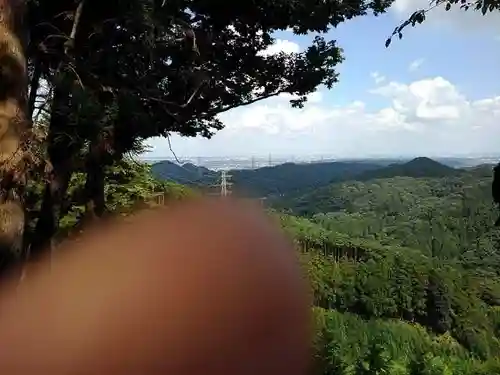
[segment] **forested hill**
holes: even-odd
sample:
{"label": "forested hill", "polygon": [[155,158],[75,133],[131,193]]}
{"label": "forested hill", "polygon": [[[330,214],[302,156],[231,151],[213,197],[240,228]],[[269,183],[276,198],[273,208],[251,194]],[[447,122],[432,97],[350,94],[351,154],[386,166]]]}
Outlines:
{"label": "forested hill", "polygon": [[[340,181],[352,178],[361,173],[381,168],[384,164],[352,161],[354,162],[332,162],[303,164],[287,163],[274,166],[255,169],[231,170],[232,180],[236,189],[246,195],[255,196],[266,196],[270,194],[279,194],[311,187],[318,187],[334,181]],[[187,163],[182,166],[169,161],[162,161],[152,165],[152,171],[156,178],[186,184],[216,184],[220,174],[215,171]]]}
{"label": "forested hill", "polygon": [[381,168],[379,164],[367,162],[326,162],[322,163],[301,164],[289,163],[271,167],[266,167],[253,170],[235,170],[231,171],[232,179],[235,191],[246,196],[261,197],[272,195],[280,195],[311,188],[323,186],[332,182],[353,179],[361,173],[375,170]]}
{"label": "forested hill", "polygon": [[[374,374],[405,375],[494,375],[500,372],[500,230],[493,226],[497,213],[492,203],[491,191],[492,169],[489,165],[458,171],[443,169],[445,177],[421,177],[394,176],[363,181],[353,180],[330,184],[295,197],[281,197],[273,203],[296,215],[278,213],[284,228],[294,237],[313,288],[317,333],[315,345],[315,375],[370,375]],[[396,171],[409,170],[392,166],[383,169]]]}
{"label": "forested hill", "polygon": [[302,252],[302,259],[313,288],[317,334],[315,342],[315,375],[367,375],[378,374],[401,375],[494,375],[500,373],[500,284],[498,264],[498,233],[493,231],[483,237],[496,237],[497,242],[482,242],[482,253],[474,246],[457,257],[448,257],[445,252],[432,255],[424,250],[406,247],[396,243],[384,245],[384,233],[379,241],[375,230],[362,238],[347,234],[346,226],[337,227],[334,221],[329,222],[320,218],[311,220],[284,215],[282,219],[283,226],[295,239]]}
{"label": "forested hill", "polygon": [[[460,175],[463,171],[445,165],[428,158],[420,157],[405,163],[396,163],[388,165],[375,160],[312,163],[304,164],[287,163],[275,166],[255,169],[243,169],[231,171],[233,187],[239,194],[252,197],[263,197],[288,195],[322,187],[332,183],[352,180],[365,181],[377,178],[387,178],[399,176],[416,177],[443,177]],[[201,184],[212,185],[218,181],[219,174],[206,168],[187,164],[180,166],[169,161],[163,161],[152,165],[152,172],[158,178],[186,184],[197,185]]]}
{"label": "forested hill", "polygon": [[418,157],[406,163],[392,164],[386,167],[370,171],[364,172],[355,177],[357,181],[365,181],[377,178],[383,178],[400,177],[404,176],[409,177],[437,177],[456,176],[462,173],[462,170],[453,168],[445,165],[426,157]]}
{"label": "forested hill", "polygon": [[[453,170],[449,175],[442,177],[416,177],[398,176],[387,178],[374,178],[366,181],[358,180],[347,181],[325,185],[319,188],[306,190],[298,193],[280,197],[275,197],[269,201],[276,208],[285,209],[296,214],[308,216],[320,213],[331,212],[369,215],[374,213],[380,217],[397,214],[399,212],[408,213],[412,207],[422,207],[447,210],[466,200],[476,200],[493,208],[491,193],[492,168],[487,165],[465,170]],[[386,175],[382,169],[380,175]]]}
{"label": "forested hill", "polygon": [[177,164],[170,161],[162,161],[156,163],[151,166],[151,173],[157,178],[161,180],[166,180],[188,185],[207,185],[216,183],[219,175],[218,173],[202,166],[196,166],[190,163],[182,165]]}
{"label": "forested hill", "polygon": [[[441,177],[396,177],[359,181],[350,180],[327,185],[304,194],[290,204],[308,204],[309,218],[272,211],[293,239],[313,291],[315,325],[313,369],[308,375],[500,375],[500,231],[492,226],[496,213],[491,201],[491,166],[481,166],[462,171],[457,175]],[[168,201],[198,196],[198,192],[176,184],[158,182],[150,176],[148,164],[125,163],[107,171],[106,185],[108,207],[114,212],[126,213],[139,201],[151,201],[159,193]],[[82,207],[77,206],[63,218],[64,227],[71,228],[82,214]],[[80,174],[69,189],[75,198],[86,182]],[[188,164],[181,170],[187,172],[191,169]],[[43,189],[37,189],[37,194],[43,194]]]}

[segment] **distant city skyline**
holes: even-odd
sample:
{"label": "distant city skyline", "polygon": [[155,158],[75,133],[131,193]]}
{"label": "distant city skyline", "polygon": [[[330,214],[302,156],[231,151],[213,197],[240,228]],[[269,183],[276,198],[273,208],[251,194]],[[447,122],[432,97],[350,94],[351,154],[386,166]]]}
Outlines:
{"label": "distant city skyline", "polygon": [[[207,168],[213,170],[250,169],[281,165],[285,163],[316,163],[336,161],[342,162],[343,161],[378,161],[386,163],[401,162],[405,162],[420,156],[391,156],[368,158],[339,158],[327,157],[323,158],[317,157],[288,157],[284,156],[278,157],[260,156],[245,156],[233,157],[229,156],[221,157],[204,157],[197,156],[193,157],[165,158],[144,158],[143,161],[152,164],[157,162],[168,161],[182,165],[189,163]],[[471,156],[465,157],[448,156],[432,157],[432,159],[453,167],[471,167],[482,164],[497,164],[500,160],[500,156],[483,155],[478,157]]]}
{"label": "distant city skyline", "polygon": [[433,155],[417,154],[377,154],[361,156],[337,156],[334,154],[304,154],[282,153],[252,154],[225,154],[208,156],[210,155],[165,155],[153,156],[146,154],[139,155],[139,158],[145,160],[174,160],[203,158],[208,159],[220,159],[227,158],[236,159],[240,158],[244,159],[255,158],[261,159],[270,157],[269,156],[281,159],[284,158],[313,159],[342,159],[346,160],[383,159],[391,159],[424,157],[435,158],[471,158],[475,159],[480,158],[500,158],[500,152],[496,153],[484,153],[450,154],[437,154]]}

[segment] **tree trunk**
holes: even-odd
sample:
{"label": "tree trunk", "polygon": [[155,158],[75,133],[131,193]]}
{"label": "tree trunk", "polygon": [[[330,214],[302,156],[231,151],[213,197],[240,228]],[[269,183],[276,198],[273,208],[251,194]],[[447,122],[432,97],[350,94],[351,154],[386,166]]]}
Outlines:
{"label": "tree trunk", "polygon": [[86,165],[85,200],[86,198],[86,220],[90,221],[103,216],[106,210],[105,199],[105,194],[104,190],[105,186],[104,159],[100,157],[100,154],[93,143],[90,150]]}
{"label": "tree trunk", "polygon": [[25,52],[26,42],[26,35],[23,22],[25,10],[25,0],[0,0],[0,42],[2,46],[0,51],[0,180],[0,258],[3,258],[2,269],[11,268],[12,264],[21,259],[25,221],[25,212],[23,198],[23,192],[26,180],[25,154],[27,149],[24,140],[30,128],[30,123],[27,116],[27,74]]}
{"label": "tree trunk", "polygon": [[32,119],[35,108],[37,95],[39,87],[42,70],[41,62],[39,58],[35,58],[33,74],[30,85],[30,90],[28,104],[28,114]]}
{"label": "tree trunk", "polygon": [[72,29],[64,48],[64,54],[58,67],[51,110],[51,118],[49,126],[48,143],[48,153],[52,168],[52,174],[46,186],[40,215],[36,226],[30,251],[30,257],[35,262],[43,257],[45,253],[53,248],[53,240],[59,228],[60,216],[65,197],[73,171],[73,160],[82,145],[78,141],[79,137],[75,133],[71,133],[72,127],[67,126],[70,113],[69,97],[74,84],[75,78],[70,67],[76,34],[81,17],[84,1],[82,0],[76,8]]}
{"label": "tree trunk", "polygon": [[63,81],[55,88],[48,138],[48,152],[50,161],[52,165],[52,173],[45,187],[41,210],[35,229],[30,250],[30,260],[36,262],[42,258],[46,252],[51,250],[52,244],[52,240],[57,231],[62,207],[72,173],[72,159],[79,148],[72,136],[67,131],[68,104],[69,93],[65,87],[66,85]]}

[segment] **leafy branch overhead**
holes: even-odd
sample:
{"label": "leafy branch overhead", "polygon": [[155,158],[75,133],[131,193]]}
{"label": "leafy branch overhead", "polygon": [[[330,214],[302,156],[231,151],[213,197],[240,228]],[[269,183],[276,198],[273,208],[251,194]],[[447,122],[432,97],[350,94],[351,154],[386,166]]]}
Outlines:
{"label": "leafy branch overhead", "polygon": [[[308,95],[321,84],[331,88],[338,78],[335,67],[343,58],[339,46],[320,35],[302,52],[296,53],[265,54],[266,49],[276,41],[271,35],[278,30],[292,29],[297,35],[312,32],[321,34],[343,22],[371,11],[376,14],[383,12],[392,1],[376,1],[355,5],[338,5],[336,1],[317,2],[261,1],[257,5],[251,0],[232,5],[205,1],[165,2],[138,0],[129,2],[109,1],[104,5],[93,0],[86,0],[83,12],[71,51],[73,63],[66,73],[73,76],[88,95],[107,98],[107,107],[115,105],[116,129],[128,137],[144,138],[178,132],[184,135],[209,137],[224,125],[215,117],[220,113],[283,93],[294,94],[293,106],[301,106]],[[59,60],[66,58],[64,43],[70,33],[74,16],[63,17],[59,15],[73,13],[68,5],[30,2],[30,19],[33,23],[30,32],[31,63],[42,65],[42,76],[55,86]],[[218,5],[224,6],[224,12],[220,12]],[[95,123],[89,128],[96,129]]]}
{"label": "leafy branch overhead", "polygon": [[392,38],[396,36],[400,39],[403,37],[402,31],[409,26],[415,27],[416,25],[424,22],[426,18],[427,13],[439,6],[444,6],[446,11],[450,11],[454,7],[458,6],[465,11],[472,9],[476,11],[480,11],[485,16],[488,12],[499,11],[500,9],[500,0],[477,0],[473,1],[461,0],[431,0],[428,8],[415,11],[408,19],[396,27],[385,43],[385,47],[389,47],[392,41]]}
{"label": "leafy branch overhead", "polygon": [[[372,13],[376,15],[385,12],[394,0],[378,0],[351,2],[303,0],[242,0],[235,3],[219,0],[184,0],[176,1],[154,0],[83,0],[67,1],[5,0],[0,12],[2,19],[9,20],[9,33],[0,35],[2,42],[25,46],[4,50],[23,52],[16,75],[12,80],[19,96],[29,92],[26,105],[10,114],[22,113],[26,119],[35,118],[37,124],[44,121],[44,147],[40,147],[43,161],[51,167],[47,177],[35,227],[31,235],[24,235],[24,220],[19,216],[19,230],[16,238],[28,239],[23,246],[29,249],[32,260],[47,248],[58,231],[60,219],[68,205],[78,206],[92,217],[101,217],[111,203],[106,195],[105,171],[121,161],[126,154],[140,150],[142,142],[153,137],[169,137],[173,132],[188,137],[199,136],[209,138],[224,126],[218,115],[234,108],[250,104],[284,93],[290,94],[292,107],[301,107],[307,99],[320,85],[331,89],[338,79],[336,67],[344,58],[338,44],[325,35],[329,30],[350,19]],[[269,53],[269,48],[275,43],[274,32],[292,30],[296,35],[315,34],[313,41],[296,53]],[[75,174],[84,178],[84,204],[77,204],[66,196]],[[34,212],[19,199],[18,210]],[[9,101],[23,103],[19,97]],[[23,156],[32,150],[22,150]],[[0,108],[5,105],[0,97]],[[17,25],[20,19],[28,21]],[[13,247],[6,244],[7,251]]]}

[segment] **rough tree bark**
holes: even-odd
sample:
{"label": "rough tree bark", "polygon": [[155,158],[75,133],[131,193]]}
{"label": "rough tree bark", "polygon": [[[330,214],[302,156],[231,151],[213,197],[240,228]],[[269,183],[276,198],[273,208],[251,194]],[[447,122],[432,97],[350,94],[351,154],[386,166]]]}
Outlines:
{"label": "rough tree bark", "polygon": [[85,192],[86,208],[85,217],[86,221],[91,221],[102,217],[106,211],[105,196],[105,173],[104,169],[106,165],[112,164],[109,157],[106,157],[108,154],[104,148],[103,142],[99,139],[91,143],[85,166],[86,171]]}
{"label": "rough tree bark", "polygon": [[57,231],[62,205],[69,183],[71,177],[72,167],[72,159],[75,152],[76,145],[72,145],[71,135],[64,132],[67,122],[69,94],[65,87],[67,83],[57,83],[54,93],[51,110],[51,117],[49,127],[49,133],[47,138],[49,159],[52,164],[53,169],[45,188],[40,212],[33,236],[30,251],[30,258],[32,262],[36,262],[42,258],[46,252],[50,250],[53,244],[52,241]]}
{"label": "rough tree bark", "polygon": [[25,0],[0,0],[0,180],[0,257],[4,259],[3,268],[11,267],[13,262],[20,260],[23,248],[23,239],[25,223],[25,213],[23,199],[23,192],[26,181],[26,155],[29,151],[28,134],[31,124],[27,115],[27,74],[25,53],[26,43],[26,33],[24,27]]}
{"label": "rough tree bark", "polygon": [[54,247],[53,239],[58,230],[62,207],[73,170],[73,160],[80,147],[76,139],[76,135],[69,133],[67,125],[69,113],[69,96],[75,80],[70,68],[71,60],[75,39],[82,13],[84,1],[81,1],[76,9],[73,20],[73,26],[68,39],[65,44],[64,55],[58,68],[57,79],[55,85],[52,103],[48,139],[48,153],[52,168],[52,174],[45,188],[43,200],[39,218],[36,226],[30,255],[33,261],[40,259],[44,256],[45,252]]}

